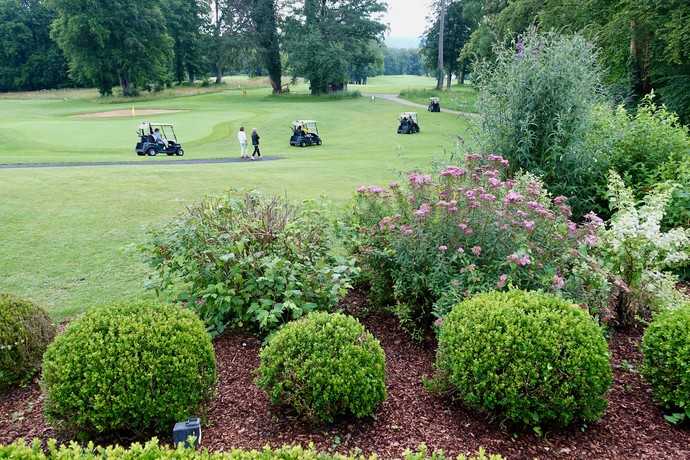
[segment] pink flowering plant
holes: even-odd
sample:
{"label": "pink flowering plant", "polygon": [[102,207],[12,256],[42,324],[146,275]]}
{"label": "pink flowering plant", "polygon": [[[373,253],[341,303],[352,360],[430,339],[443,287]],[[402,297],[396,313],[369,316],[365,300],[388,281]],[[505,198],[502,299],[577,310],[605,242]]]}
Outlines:
{"label": "pink flowering plant", "polygon": [[587,307],[596,315],[606,307],[608,295],[606,276],[590,253],[599,242],[598,234],[603,221],[591,213],[581,226],[571,220],[572,212],[565,197],[551,197],[537,178],[528,174],[518,175],[511,180],[505,180],[508,161],[498,155],[466,155],[464,164],[449,166],[432,175],[415,172],[409,173],[406,185],[393,184],[385,189],[374,186],[360,187],[355,197],[349,222],[351,231],[348,248],[357,259],[363,275],[371,287],[372,301],[380,305],[393,305],[403,321],[426,327],[436,318],[442,318],[456,302],[475,293],[511,287],[554,292]]}

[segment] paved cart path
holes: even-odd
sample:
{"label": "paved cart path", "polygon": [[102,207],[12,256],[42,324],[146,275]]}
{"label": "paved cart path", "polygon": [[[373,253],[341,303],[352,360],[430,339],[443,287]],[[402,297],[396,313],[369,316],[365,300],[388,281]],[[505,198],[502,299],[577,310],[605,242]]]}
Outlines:
{"label": "paved cart path", "polygon": [[[402,105],[422,109],[426,111],[428,107],[426,105],[413,102],[409,100],[404,99],[399,96],[395,94],[377,93],[364,93],[364,96],[369,97],[374,97]],[[453,114],[459,116],[476,117],[479,115],[475,113],[457,111],[443,108],[441,108],[441,112]]]}
{"label": "paved cart path", "polygon": [[136,161],[119,161],[97,162],[60,162],[50,163],[46,162],[42,163],[0,163],[0,169],[16,169],[39,168],[87,167],[112,166],[145,166],[168,165],[183,165],[206,164],[237,163],[243,162],[250,163],[259,163],[262,161],[270,161],[282,159],[282,157],[274,156],[262,156],[260,160],[253,161],[236,158],[200,159],[157,159],[153,158]]}

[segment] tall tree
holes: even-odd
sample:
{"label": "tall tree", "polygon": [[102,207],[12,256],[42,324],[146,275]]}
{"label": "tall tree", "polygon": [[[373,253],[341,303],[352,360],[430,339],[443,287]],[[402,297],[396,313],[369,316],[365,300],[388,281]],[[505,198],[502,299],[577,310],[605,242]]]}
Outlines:
{"label": "tall tree", "polygon": [[438,37],[437,44],[438,51],[437,54],[437,84],[436,88],[440,91],[443,87],[444,65],[444,41],[445,27],[446,5],[446,0],[440,0],[439,5]]}
{"label": "tall tree", "polygon": [[209,15],[209,4],[204,0],[163,0],[162,7],[168,32],[173,40],[173,59],[172,68],[175,79],[179,84],[187,78],[192,83],[203,67],[203,54],[201,50],[204,31],[208,29]]}
{"label": "tall tree", "polygon": [[211,17],[208,33],[208,38],[205,42],[205,54],[210,61],[216,84],[220,84],[225,70],[231,67],[235,67],[246,63],[247,55],[246,50],[250,48],[250,34],[251,26],[250,11],[247,3],[243,0],[211,0]]}
{"label": "tall tree", "polygon": [[[446,8],[445,33],[443,37],[443,61],[447,87],[452,83],[452,75],[458,75],[461,81],[464,81],[465,69],[469,60],[460,58],[461,51],[469,39],[471,28],[471,24],[464,15],[462,2],[457,1],[449,3]],[[432,21],[430,25],[422,39],[422,46],[421,50],[427,69],[435,69],[438,62],[437,50],[439,49],[439,21]]]}
{"label": "tall tree", "polygon": [[54,13],[50,11],[42,0],[0,0],[0,70],[0,91],[49,89],[74,84],[67,76],[67,64],[63,54],[49,35],[50,24],[54,18]]}
{"label": "tall tree", "polygon": [[159,0],[100,0],[96,2],[89,0],[49,0],[58,15],[52,26],[52,35],[67,57],[71,73],[79,78],[97,84],[101,94],[110,94],[114,85],[119,83],[123,96],[135,95],[137,87],[163,79],[168,71],[173,42],[167,33],[166,22],[161,12]]}
{"label": "tall tree", "polygon": [[383,0],[304,0],[301,4],[297,3],[290,12],[285,25],[288,42],[287,52],[291,66],[295,72],[309,80],[311,93],[316,95],[344,88],[347,84],[349,65],[355,61],[355,55],[367,47],[372,40],[380,40],[385,27],[375,16],[387,10]]}
{"label": "tall tree", "polygon": [[280,44],[279,40],[277,10],[276,0],[252,0],[251,11],[251,17],[255,34],[257,49],[262,63],[268,72],[269,77],[272,87],[273,93],[277,94],[281,92],[282,66],[280,52]]}

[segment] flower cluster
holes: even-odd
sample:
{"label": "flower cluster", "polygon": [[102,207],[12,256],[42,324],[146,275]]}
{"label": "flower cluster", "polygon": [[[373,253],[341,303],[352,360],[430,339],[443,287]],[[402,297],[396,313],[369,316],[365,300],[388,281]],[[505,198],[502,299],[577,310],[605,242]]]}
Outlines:
{"label": "flower cluster", "polygon": [[525,289],[541,289],[560,293],[590,307],[590,300],[580,295],[570,295],[571,291],[587,292],[586,284],[590,281],[574,275],[574,267],[586,263],[588,252],[599,243],[598,234],[604,222],[592,213],[581,226],[571,220],[572,212],[565,197],[558,196],[552,199],[536,177],[525,173],[507,181],[508,161],[499,155],[469,154],[462,165],[449,165],[434,176],[417,172],[407,175],[407,186],[396,184],[383,193],[375,192],[375,186],[362,187],[356,198],[351,219],[359,239],[350,244],[350,250],[356,255],[370,282],[383,283],[373,289],[393,294],[387,301],[406,306],[413,320],[430,323],[433,315],[442,316],[453,303],[474,293],[513,286]]}
{"label": "flower cluster", "polygon": [[[661,222],[664,216],[664,212],[673,192],[672,188],[660,189],[646,196],[643,205],[638,208],[632,189],[626,187],[619,174],[611,172],[609,179],[609,191],[612,206],[615,211],[612,217],[610,227],[601,233],[603,241],[601,250],[611,273],[616,274],[615,284],[621,292],[618,298],[619,323],[629,323],[646,310],[678,306],[687,300],[675,287],[677,280],[668,269],[680,266],[690,260],[690,229],[676,228],[666,232],[661,232]],[[588,226],[601,226],[602,222],[595,217],[587,214]],[[588,238],[596,238],[592,233]]]}

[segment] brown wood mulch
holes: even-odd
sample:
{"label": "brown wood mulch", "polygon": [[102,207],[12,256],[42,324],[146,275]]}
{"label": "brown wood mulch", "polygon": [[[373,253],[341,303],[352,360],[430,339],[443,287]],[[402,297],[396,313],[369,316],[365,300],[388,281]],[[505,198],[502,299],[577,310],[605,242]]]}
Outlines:
{"label": "brown wood mulch", "polygon": [[[363,421],[345,420],[331,427],[313,426],[271,407],[266,397],[253,383],[261,342],[254,337],[236,333],[224,335],[215,342],[219,374],[218,395],[209,408],[208,425],[203,432],[203,446],[216,450],[228,450],[234,447],[260,448],[268,444],[275,446],[292,443],[308,444],[312,442],[321,450],[376,452],[381,458],[400,458],[403,450],[425,442],[431,449],[442,449],[451,454],[476,451],[480,447],[511,459],[553,458],[578,459],[690,459],[690,428],[670,426],[652,400],[649,387],[643,381],[638,371],[641,359],[639,348],[640,332],[617,333],[610,340],[615,380],[609,396],[609,407],[600,421],[588,427],[575,427],[561,432],[547,432],[542,438],[531,432],[516,433],[485,417],[441,397],[432,395],[423,387],[422,379],[433,373],[434,343],[422,345],[412,342],[392,317],[374,315],[363,319],[363,323],[377,336],[386,352],[388,397],[373,419]],[[0,443],[8,443],[20,437],[45,439],[59,436],[42,418],[42,397],[36,382],[0,397]],[[360,294],[350,297],[350,304],[361,305],[365,302]]]}

